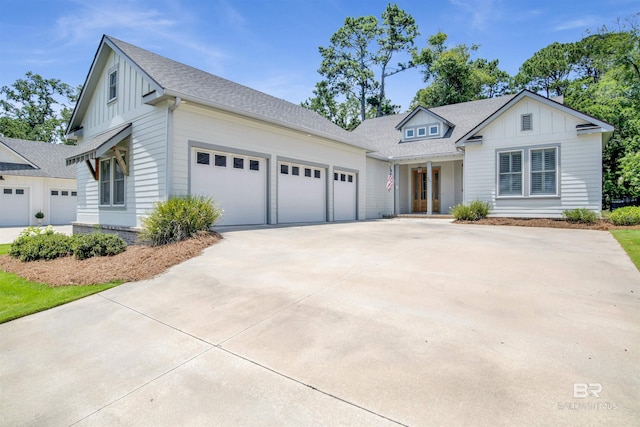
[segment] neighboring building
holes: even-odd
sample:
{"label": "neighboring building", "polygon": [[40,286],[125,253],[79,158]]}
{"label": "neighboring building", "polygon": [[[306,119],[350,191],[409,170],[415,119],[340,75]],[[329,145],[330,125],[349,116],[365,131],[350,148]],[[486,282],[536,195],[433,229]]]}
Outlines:
{"label": "neighboring building", "polygon": [[[491,201],[495,215],[524,216],[559,216],[563,209],[578,207],[600,210],[602,143],[613,132],[612,126],[528,91],[509,96],[430,109],[418,108],[409,113],[367,120],[351,134],[312,111],[155,54],[105,35],[98,49],[70,123],[69,137],[79,141],[75,151],[67,157],[67,165],[78,164],[78,228],[90,228],[97,224],[125,227],[138,227],[155,202],[180,194],[209,194],[225,210],[221,225],[237,225],[356,220],[410,212],[445,213],[455,204],[476,199]],[[391,170],[395,182],[387,189]]]}
{"label": "neighboring building", "polygon": [[65,166],[65,158],[72,153],[74,147],[65,145],[0,137],[0,226],[21,226],[38,225],[34,215],[40,210],[45,214],[42,224],[69,224],[76,220],[76,177],[75,170]]}

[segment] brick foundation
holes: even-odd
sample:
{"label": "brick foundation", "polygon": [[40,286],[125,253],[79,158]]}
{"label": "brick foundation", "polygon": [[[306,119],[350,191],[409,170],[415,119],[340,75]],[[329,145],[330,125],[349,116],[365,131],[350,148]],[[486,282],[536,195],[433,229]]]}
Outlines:
{"label": "brick foundation", "polygon": [[99,224],[91,224],[74,222],[72,224],[73,234],[89,234],[98,231],[107,234],[116,234],[124,240],[129,245],[133,245],[137,243],[138,236],[141,230],[140,228],[136,227],[117,226],[113,225]]}

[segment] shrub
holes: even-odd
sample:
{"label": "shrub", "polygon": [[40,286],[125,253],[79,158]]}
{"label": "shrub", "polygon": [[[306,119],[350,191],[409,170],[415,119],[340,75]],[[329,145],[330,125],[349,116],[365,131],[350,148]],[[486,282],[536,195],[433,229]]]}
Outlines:
{"label": "shrub", "polygon": [[572,223],[595,224],[598,220],[598,215],[593,211],[589,210],[585,208],[575,208],[577,209],[564,210],[562,213],[562,217],[567,221]]}
{"label": "shrub", "polygon": [[609,217],[610,221],[615,225],[623,226],[632,225],[640,225],[640,206],[628,206],[619,208],[613,211]]}
{"label": "shrub", "polygon": [[451,213],[454,217],[457,220],[476,221],[481,219],[486,218],[490,211],[491,207],[490,203],[485,201],[475,200],[466,205],[467,204],[460,204],[455,206],[451,209]]}
{"label": "shrub", "polygon": [[140,235],[142,240],[154,246],[177,242],[193,236],[199,232],[208,231],[221,215],[223,211],[215,206],[210,198],[202,196],[183,196],[171,198],[163,202],[157,202],[148,217],[142,219],[143,229]]}
{"label": "shrub", "polygon": [[89,234],[77,234],[72,236],[71,250],[73,254],[77,259],[82,260],[96,256],[110,256],[118,254],[122,252],[126,249],[126,242],[117,235],[113,234],[98,233],[94,232]]}
{"label": "shrub", "polygon": [[10,256],[20,259],[22,261],[31,261],[40,259],[49,260],[68,255],[71,253],[71,238],[61,233],[46,233],[48,232],[38,233],[34,232],[34,234],[21,234],[12,244],[9,252]]}

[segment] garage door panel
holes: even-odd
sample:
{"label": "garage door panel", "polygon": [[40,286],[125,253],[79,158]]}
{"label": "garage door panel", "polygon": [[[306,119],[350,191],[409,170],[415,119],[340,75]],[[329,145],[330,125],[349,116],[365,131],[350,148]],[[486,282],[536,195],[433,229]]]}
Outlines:
{"label": "garage door panel", "polygon": [[76,220],[77,194],[76,190],[66,189],[52,189],[49,194],[50,199],[49,208],[50,216],[49,223],[55,225],[69,224]]}
{"label": "garage door panel", "polygon": [[0,226],[25,226],[29,225],[31,216],[29,210],[30,189],[23,187],[0,187]]}
{"label": "garage door panel", "polygon": [[[302,164],[286,163],[280,163],[278,167],[278,223],[310,222],[321,222],[326,221],[326,173],[325,169]],[[298,175],[293,174],[297,171],[293,168],[297,168]]]}
{"label": "garage door panel", "polygon": [[266,181],[267,161],[263,158],[256,158],[228,153],[211,152],[206,150],[195,150],[191,176],[191,193],[196,195],[200,194],[211,197],[218,206],[224,211],[218,225],[250,225],[266,223]]}
{"label": "garage door panel", "polygon": [[356,220],[356,174],[347,172],[337,171],[334,174],[333,186],[334,184],[334,220],[339,221],[343,221]]}

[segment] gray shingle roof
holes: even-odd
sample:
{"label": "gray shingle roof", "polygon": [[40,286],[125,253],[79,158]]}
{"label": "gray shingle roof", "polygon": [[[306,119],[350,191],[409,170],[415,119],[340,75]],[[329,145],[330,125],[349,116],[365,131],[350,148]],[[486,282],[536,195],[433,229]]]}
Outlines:
{"label": "gray shingle roof", "polygon": [[442,138],[423,140],[401,143],[402,133],[394,127],[410,114],[409,112],[401,114],[366,120],[353,131],[353,135],[361,144],[373,151],[372,156],[385,159],[403,157],[435,157],[459,154],[454,144],[471,130],[512,99],[516,95],[508,95],[504,96],[432,108],[428,110],[454,124],[454,128]]}
{"label": "gray shingle roof", "polygon": [[0,137],[0,142],[36,166],[35,168],[28,164],[12,163],[0,163],[0,174],[9,175],[42,177],[76,179],[76,167],[65,167],[65,158],[72,153],[76,147],[67,145]]}
{"label": "gray shingle roof", "polygon": [[69,165],[87,160],[96,158],[101,156],[104,152],[118,143],[125,137],[130,135],[130,131],[131,123],[125,123],[121,125],[99,134],[77,146],[66,156],[66,163]]}
{"label": "gray shingle roof", "polygon": [[313,111],[300,106],[203,71],[156,54],[109,36],[104,37],[120,50],[144,71],[153,80],[166,91],[190,100],[236,112],[313,134],[324,136],[343,142],[359,145],[356,141],[351,142],[350,133]]}

